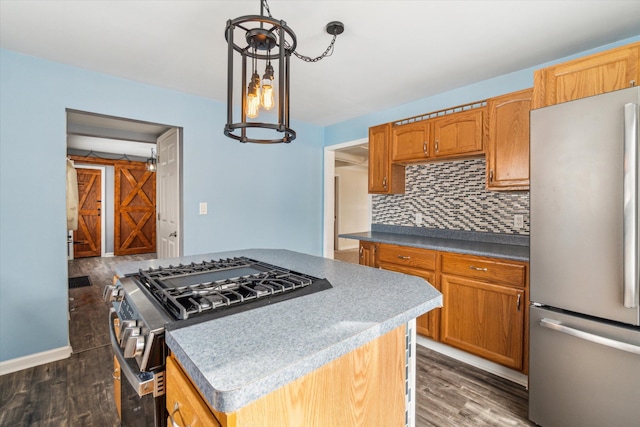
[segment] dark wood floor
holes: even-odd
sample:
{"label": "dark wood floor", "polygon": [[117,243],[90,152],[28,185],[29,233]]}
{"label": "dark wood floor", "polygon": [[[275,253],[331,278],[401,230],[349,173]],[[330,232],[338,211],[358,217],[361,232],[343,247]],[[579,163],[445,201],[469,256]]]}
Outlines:
{"label": "dark wood floor", "polygon": [[[108,333],[108,305],[102,301],[102,289],[113,280],[113,267],[116,262],[153,258],[153,254],[129,257],[80,259],[69,263],[69,277],[89,275],[93,286],[69,289],[70,305],[70,340],[73,350],[72,356],[68,359],[0,376],[0,426],[115,426],[119,425],[112,393],[112,356]],[[527,391],[521,386],[422,347],[417,346],[416,409],[416,427],[439,426],[534,426],[527,419]]]}

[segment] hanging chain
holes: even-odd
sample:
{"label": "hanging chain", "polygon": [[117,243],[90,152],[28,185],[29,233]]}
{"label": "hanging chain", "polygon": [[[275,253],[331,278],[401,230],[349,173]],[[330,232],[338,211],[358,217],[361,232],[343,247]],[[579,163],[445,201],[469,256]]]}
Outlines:
{"label": "hanging chain", "polygon": [[[313,58],[300,54],[295,51],[292,52],[296,57],[306,62],[317,62],[324,58],[332,55],[333,53],[334,46],[337,35],[334,33],[332,40],[326,50],[319,56]],[[267,13],[269,17],[273,19],[268,5],[267,0],[261,0],[263,6]],[[289,49],[290,46],[286,40],[284,40],[285,48]]]}

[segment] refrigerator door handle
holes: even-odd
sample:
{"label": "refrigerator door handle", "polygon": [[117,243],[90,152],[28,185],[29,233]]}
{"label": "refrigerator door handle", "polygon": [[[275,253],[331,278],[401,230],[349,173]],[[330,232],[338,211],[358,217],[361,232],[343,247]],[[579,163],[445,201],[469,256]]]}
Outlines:
{"label": "refrigerator door handle", "polygon": [[639,246],[638,213],[638,141],[640,108],[638,104],[629,103],[624,105],[624,191],[624,276],[623,303],[626,308],[638,308],[639,280]]}
{"label": "refrigerator door handle", "polygon": [[573,336],[580,339],[592,342],[619,350],[640,355],[640,346],[635,345],[605,337],[589,332],[574,328],[564,325],[559,321],[551,319],[543,318],[540,321],[540,326],[546,328]]}

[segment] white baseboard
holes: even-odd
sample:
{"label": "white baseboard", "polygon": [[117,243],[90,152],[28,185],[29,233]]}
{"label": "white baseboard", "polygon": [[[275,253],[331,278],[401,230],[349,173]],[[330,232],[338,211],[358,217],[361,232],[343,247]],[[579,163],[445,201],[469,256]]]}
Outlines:
{"label": "white baseboard", "polygon": [[115,256],[113,252],[108,252],[106,253],[105,253],[101,256],[104,257],[113,257]]}
{"label": "white baseboard", "polygon": [[417,344],[435,351],[457,360],[468,364],[491,373],[528,388],[528,376],[522,373],[471,354],[421,336],[417,335],[416,340]]}
{"label": "white baseboard", "polygon": [[70,345],[58,348],[35,354],[25,356],[0,362],[0,376],[25,369],[30,368],[44,364],[53,362],[67,358],[72,354],[72,349]]}

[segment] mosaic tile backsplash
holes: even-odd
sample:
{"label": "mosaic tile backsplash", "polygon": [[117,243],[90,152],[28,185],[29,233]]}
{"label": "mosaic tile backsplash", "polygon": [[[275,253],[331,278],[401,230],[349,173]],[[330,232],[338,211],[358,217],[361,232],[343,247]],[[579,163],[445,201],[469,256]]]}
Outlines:
{"label": "mosaic tile backsplash", "polygon": [[[506,192],[486,191],[485,186],[485,176],[486,160],[476,159],[443,162],[406,166],[406,194],[394,195],[374,195],[372,207],[372,223],[380,224],[495,233],[523,235],[529,235],[529,192]],[[514,227],[514,215],[523,215],[523,226],[520,230]],[[422,223],[418,225],[415,218],[418,213],[422,213]]]}

